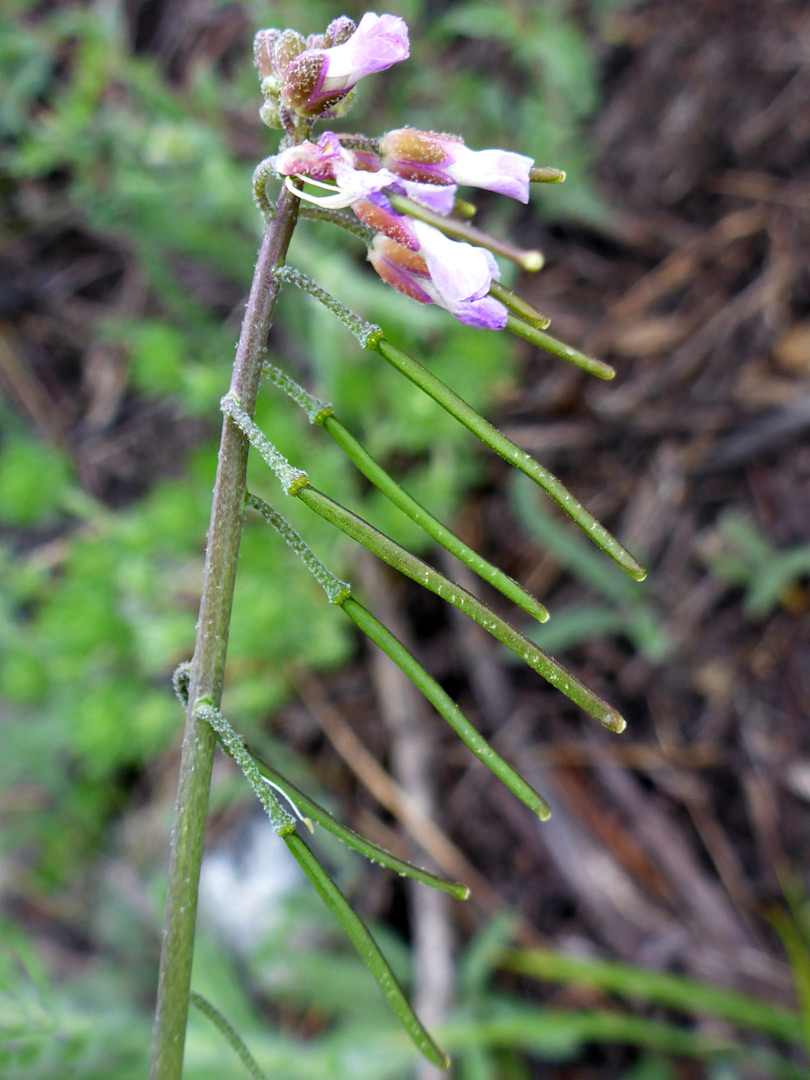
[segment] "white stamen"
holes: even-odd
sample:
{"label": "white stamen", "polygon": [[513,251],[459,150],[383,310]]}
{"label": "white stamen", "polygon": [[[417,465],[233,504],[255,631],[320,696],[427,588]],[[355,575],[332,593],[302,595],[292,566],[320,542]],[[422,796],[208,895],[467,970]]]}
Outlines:
{"label": "white stamen", "polygon": [[[327,209],[343,209],[352,205],[356,200],[356,195],[339,192],[331,196],[315,196],[296,188],[292,183],[292,177],[285,177],[285,185],[296,197]],[[305,177],[295,177],[307,183],[318,183]],[[335,190],[332,185],[324,184],[317,185]]]}
{"label": "white stamen", "polygon": [[324,189],[336,192],[338,191],[336,184],[318,180],[303,174],[295,174],[298,179],[300,179],[307,184],[320,187]]}

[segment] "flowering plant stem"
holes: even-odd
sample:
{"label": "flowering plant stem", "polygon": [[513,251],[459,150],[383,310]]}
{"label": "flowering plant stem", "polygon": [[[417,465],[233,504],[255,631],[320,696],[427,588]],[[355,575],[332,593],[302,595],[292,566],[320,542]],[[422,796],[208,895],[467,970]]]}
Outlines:
{"label": "flowering plant stem", "polygon": [[[181,1080],[196,918],[198,887],[211,773],[216,737],[208,723],[194,715],[194,703],[203,697],[217,707],[221,697],[236,569],[244,510],[248,440],[228,416],[224,417],[207,544],[197,636],[191,668],[187,710],[171,848],[152,1054],[151,1080]],[[230,390],[253,415],[263,356],[279,289],[276,268],[283,264],[298,215],[298,200],[285,188],[281,191],[273,220],[267,223],[259,252],[233,368]]]}

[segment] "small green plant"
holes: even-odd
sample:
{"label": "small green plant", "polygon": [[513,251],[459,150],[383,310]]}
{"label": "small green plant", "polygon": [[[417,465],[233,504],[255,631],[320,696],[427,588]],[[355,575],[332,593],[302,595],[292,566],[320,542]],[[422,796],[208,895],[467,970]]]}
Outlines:
{"label": "small green plant", "polygon": [[803,577],[810,575],[810,545],[803,544],[787,549],[777,549],[746,515],[730,509],[721,516],[713,534],[704,538],[701,551],[712,572],[728,584],[744,589],[743,611],[751,620],[761,620],[787,602],[791,591]]}
{"label": "small green plant", "polygon": [[[430,535],[541,623],[549,616],[543,606],[461,542],[400,487],[335,417],[332,406],[309,393],[264,358],[267,335],[282,287],[299,288],[341,321],[363,348],[373,352],[541,489],[631,579],[644,579],[643,567],[550,472],[511,442],[438,377],[391,342],[385,333],[287,262],[288,247],[300,218],[336,227],[367,246],[369,261],[384,281],[416,302],[445,308],[458,322],[485,332],[508,330],[598,378],[612,379],[613,369],[546,334],[549,319],[501,284],[496,254],[531,272],[543,267],[541,252],[519,249],[470,225],[475,208],[455,195],[459,184],[487,189],[527,202],[531,183],[560,183],[565,174],[508,150],[471,151],[459,137],[399,127],[378,138],[326,130],[315,143],[310,138],[314,122],[342,120],[360,79],[408,58],[408,29],[401,18],[366,13],[357,25],[345,16],[332,21],[323,33],[304,38],[294,30],[260,30],[254,46],[263,97],[262,120],[284,132],[279,153],[257,167],[253,194],[266,222],[228,392],[220,403],[224,417],[193,660],[176,671],[175,687],[187,710],[171,855],[153,1047],[153,1080],[178,1080],[181,1074],[189,1002],[198,882],[213,754],[217,742],[236,761],[283,840],[368,967],[395,1015],[428,1061],[445,1068],[450,1062],[413,1012],[388,962],[298,831],[315,820],[364,854],[392,865],[391,858],[341,826],[252,752],[220,710],[239,549],[246,509],[258,512],[285,540],[338,608],[404,671],[475,754],[541,819],[549,815],[544,800],[510,764],[497,755],[426,671],[354,595],[352,587],[325,567],[302,537],[267,500],[247,490],[248,451],[255,448],[286,494],[383,560],[468,615],[551,684],[609,729],[620,733],[626,724],[619,713],[486,605],[311,483],[308,473],[289,460],[253,417],[263,372],[325,430],[387,498]],[[244,1044],[214,1005],[196,996],[194,1000],[256,1076],[260,1073]],[[436,879],[400,862],[398,871],[462,896],[465,887]],[[281,191],[273,202],[268,185],[278,179]]]}

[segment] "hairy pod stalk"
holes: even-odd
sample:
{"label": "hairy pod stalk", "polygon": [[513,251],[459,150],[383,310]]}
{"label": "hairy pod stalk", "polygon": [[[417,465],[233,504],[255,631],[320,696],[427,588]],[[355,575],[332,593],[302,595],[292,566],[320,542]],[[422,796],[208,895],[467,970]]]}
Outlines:
{"label": "hairy pod stalk", "polygon": [[[243,519],[249,442],[228,416],[224,417],[208,537],[196,641],[189,681],[187,709],[171,847],[152,1053],[151,1080],[181,1080],[200,872],[211,773],[216,737],[209,724],[194,715],[194,703],[203,697],[217,707],[221,697],[237,561]],[[280,286],[276,271],[283,263],[298,216],[299,200],[283,187],[272,220],[267,223],[260,248],[236,354],[230,388],[248,412],[253,413],[265,347]]]}

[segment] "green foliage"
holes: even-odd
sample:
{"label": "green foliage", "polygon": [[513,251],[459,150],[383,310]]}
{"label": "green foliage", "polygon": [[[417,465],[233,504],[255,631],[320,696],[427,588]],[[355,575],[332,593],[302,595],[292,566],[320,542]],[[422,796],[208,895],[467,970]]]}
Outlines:
{"label": "green foliage", "polygon": [[[806,1080],[807,1067],[793,1063],[787,1053],[767,1052],[757,1047],[758,1016],[769,1024],[775,1009],[770,1003],[749,998],[751,1012],[739,1013],[740,996],[705,984],[630,967],[546,952],[543,977],[596,987],[635,1002],[634,1008],[612,1004],[590,1011],[532,1005],[496,987],[505,954],[512,970],[515,958],[532,959],[533,951],[504,952],[511,929],[508,921],[493,920],[472,940],[460,957],[458,1002],[453,1014],[438,1035],[453,1053],[458,1077],[486,1080],[527,1077],[527,1062],[535,1059],[555,1067],[574,1061],[595,1042],[640,1047],[639,1059],[624,1080],[674,1080],[673,1058],[696,1061],[707,1080],[740,1080],[751,1075]],[[253,949],[245,972],[205,933],[198,939],[192,985],[232,1022],[260,1067],[268,1076],[281,1075],[290,1080],[397,1080],[410,1074],[415,1052],[394,1025],[361,960],[343,946],[308,889],[290,897],[275,928]],[[32,943],[8,926],[2,926],[0,953],[0,1026],[3,1030],[0,1069],[7,1080],[98,1080],[145,1074],[149,1019],[138,1002],[148,998],[130,970],[125,976],[98,959],[87,974],[54,983],[37,959]],[[185,1074],[188,1080],[210,1080],[241,1075],[232,1050],[207,1019],[191,1011]],[[291,1012],[303,1011],[320,1027],[319,1037],[302,1042],[285,1035],[256,1008],[254,994]],[[691,1018],[736,1017],[739,1035],[705,1034],[689,1020],[662,1019],[661,1008],[676,1009]],[[379,926],[374,928],[398,978],[406,986],[411,959],[403,943]],[[797,1019],[793,1035],[786,1029],[785,1040],[801,1039],[802,1031]]]}
{"label": "green foliage", "polygon": [[801,578],[810,575],[810,544],[801,544],[788,549],[777,549],[746,515],[738,511],[728,509],[720,518],[715,536],[704,545],[705,558],[714,574],[731,585],[742,587],[745,591],[743,610],[753,620],[762,620],[782,605],[790,590]]}
{"label": "green foliage", "polygon": [[0,510],[0,523],[19,526],[33,525],[53,517],[61,507],[70,479],[70,470],[65,455],[33,438],[25,437],[13,437],[6,440],[0,449],[0,490],[3,494]]}

